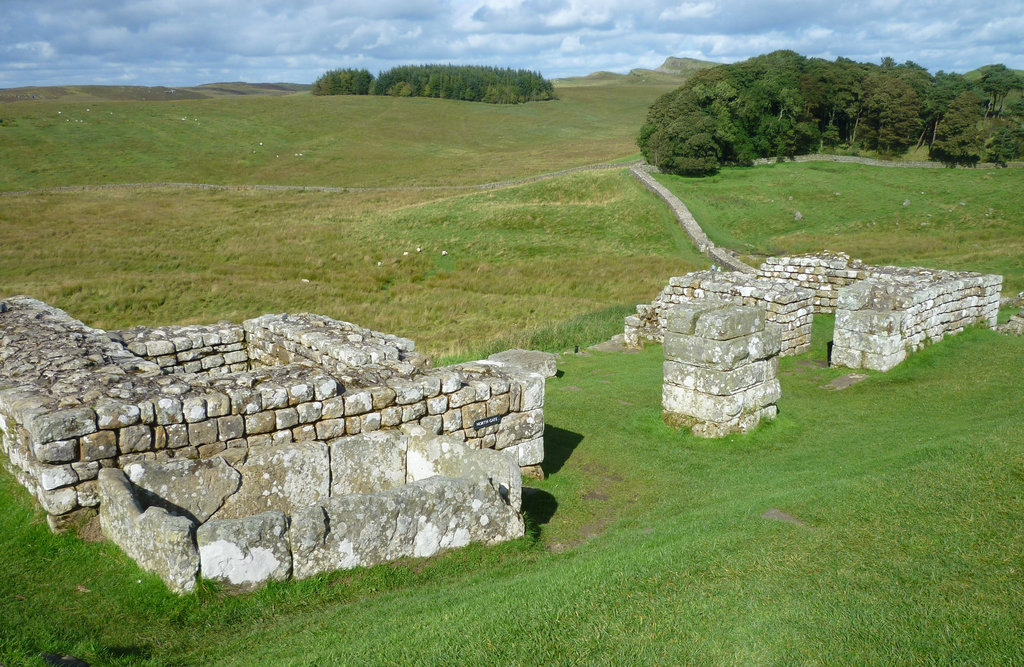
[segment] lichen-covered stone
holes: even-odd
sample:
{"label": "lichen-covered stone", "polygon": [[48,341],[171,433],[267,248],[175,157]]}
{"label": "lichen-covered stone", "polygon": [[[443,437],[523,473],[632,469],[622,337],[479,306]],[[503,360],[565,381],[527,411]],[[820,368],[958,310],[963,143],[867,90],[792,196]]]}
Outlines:
{"label": "lichen-covered stone", "polygon": [[331,476],[331,496],[355,493],[376,493],[394,488],[406,483],[406,447],[407,437],[399,431],[376,431],[369,433],[339,438],[330,442]]}
{"label": "lichen-covered stone", "polygon": [[138,499],[129,480],[121,470],[109,468],[99,471],[100,521],[103,534],[116,544],[143,569],[158,574],[171,590],[183,593],[191,592],[194,588],[200,560],[193,536],[194,522],[183,516],[175,515],[160,507],[148,507]]}
{"label": "lichen-covered stone", "polygon": [[330,467],[327,444],[317,441],[310,441],[275,447],[251,448],[249,458],[237,469],[241,474],[240,490],[225,501],[222,509],[216,513],[216,518],[223,519],[249,516],[267,511],[279,511],[289,515],[294,508],[321,502],[330,495]]}
{"label": "lichen-covered stone", "polygon": [[236,519],[212,519],[198,528],[196,534],[202,576],[222,583],[240,592],[252,590],[261,586],[268,581],[283,581],[290,576],[292,563],[290,544],[287,534],[287,518],[283,513],[271,511]]}
{"label": "lichen-covered stone", "polygon": [[140,490],[139,494],[146,504],[164,507],[173,512],[201,523],[208,519],[223,506],[225,499],[239,490],[241,474],[220,457],[204,460],[177,459],[165,462],[145,461],[129,464],[124,469],[132,483]]}
{"label": "lichen-covered stone", "polygon": [[516,348],[507,350],[490,355],[487,360],[495,361],[524,369],[530,372],[537,373],[545,377],[555,377],[557,373],[557,361],[558,355],[541,351],[520,349]]}
{"label": "lichen-covered stone", "polygon": [[404,557],[426,557],[473,542],[490,544],[520,537],[525,533],[521,515],[506,503],[490,484],[440,477],[432,477],[385,492],[365,495],[353,494],[331,498],[327,503],[296,512],[290,530],[295,578],[303,579],[325,571],[375,565]]}
{"label": "lichen-covered stone", "polygon": [[664,365],[662,403],[664,421],[675,427],[689,427],[693,434],[703,437],[719,437],[731,432],[743,432],[755,427],[762,418],[773,418],[776,413],[775,404],[781,393],[777,378],[778,356],[781,349],[781,326],[767,321],[757,309],[713,300],[691,302],[675,309],[668,315],[669,326],[664,335]]}

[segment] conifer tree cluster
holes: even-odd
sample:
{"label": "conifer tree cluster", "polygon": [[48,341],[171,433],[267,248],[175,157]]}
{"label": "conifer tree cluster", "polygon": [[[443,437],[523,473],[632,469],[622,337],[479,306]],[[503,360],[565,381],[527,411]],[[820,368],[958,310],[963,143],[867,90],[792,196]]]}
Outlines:
{"label": "conifer tree cluster", "polygon": [[382,71],[375,79],[367,70],[339,69],[326,72],[313,83],[313,94],[320,95],[353,94],[369,94],[408,97],[429,97],[503,104],[512,104],[530,101],[557,99],[552,84],[537,72],[482,66],[430,65],[408,65]]}
{"label": "conifer tree cluster", "polygon": [[661,97],[650,109],[637,141],[647,161],[667,172],[696,175],[713,173],[723,164],[749,164],[756,158],[785,157],[822,151],[867,151],[884,156],[901,156],[911,148],[927,146],[931,159],[951,165],[972,165],[984,159],[1000,163],[1024,157],[1024,102],[1006,103],[1024,88],[1024,78],[1001,65],[986,66],[974,78],[940,72],[934,75],[911,61],[899,65],[887,57],[877,66],[840,58],[833,62],[807,58],[791,51],[779,51],[734,64],[701,70],[678,89]]}

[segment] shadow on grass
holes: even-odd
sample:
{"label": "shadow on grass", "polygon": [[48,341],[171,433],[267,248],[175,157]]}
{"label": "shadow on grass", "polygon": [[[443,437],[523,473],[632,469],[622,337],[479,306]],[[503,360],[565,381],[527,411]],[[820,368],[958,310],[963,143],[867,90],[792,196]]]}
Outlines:
{"label": "shadow on grass", "polygon": [[558,505],[557,499],[550,493],[540,489],[529,487],[523,487],[522,510],[526,526],[526,534],[533,540],[539,539],[542,526],[548,523],[557,511]]}
{"label": "shadow on grass", "polygon": [[541,465],[546,477],[559,471],[583,439],[583,435],[546,424],[544,434],[544,460]]}

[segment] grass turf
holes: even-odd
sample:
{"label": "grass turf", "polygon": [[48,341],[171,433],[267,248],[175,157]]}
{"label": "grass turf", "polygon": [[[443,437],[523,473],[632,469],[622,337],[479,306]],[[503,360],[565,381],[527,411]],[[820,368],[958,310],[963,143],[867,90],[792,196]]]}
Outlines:
{"label": "grass turf", "polygon": [[1017,169],[996,170],[883,168],[821,162],[771,165],[757,168],[727,168],[714,177],[704,179],[663,176],[657,177],[684,201],[714,243],[754,256],[755,264],[761,256],[812,252],[828,249],[845,252],[868,263],[908,265],[1003,274],[1005,293],[1024,291],[1024,210],[1017,204],[1024,184],[1024,171]]}

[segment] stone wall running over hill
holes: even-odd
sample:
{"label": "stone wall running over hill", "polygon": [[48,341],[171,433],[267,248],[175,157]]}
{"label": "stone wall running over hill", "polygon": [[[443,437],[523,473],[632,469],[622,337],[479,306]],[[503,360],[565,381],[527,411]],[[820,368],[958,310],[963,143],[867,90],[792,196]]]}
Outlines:
{"label": "stone wall running over hill", "polygon": [[[0,301],[0,446],[8,467],[41,504],[53,529],[63,528],[100,505],[96,479],[101,468],[119,468],[145,460],[244,458],[251,449],[314,441],[415,425],[433,434],[447,434],[473,447],[502,450],[528,474],[537,474],[543,457],[544,377],[508,363],[482,361],[435,369],[412,350],[412,342],[315,315],[278,315],[245,322],[243,350],[216,349],[237,337],[237,324],[108,333],[85,325],[60,310],[25,296]],[[186,372],[184,365],[224,356],[224,363],[206,361],[206,372]],[[246,352],[246,370],[231,370],[243,362],[228,363],[227,355]],[[274,331],[274,337],[257,333],[258,345],[250,347],[250,332]],[[121,340],[138,350],[145,348],[145,357],[134,353]],[[198,348],[201,356],[182,361]]]}
{"label": "stone wall running over hill", "polygon": [[668,284],[651,304],[637,305],[637,314],[625,318],[625,343],[632,347],[640,347],[644,340],[662,342],[666,328],[668,315],[673,307],[701,299],[710,298],[745,306],[756,306],[766,311],[768,322],[780,325],[782,332],[781,354],[789,356],[802,353],[809,348],[812,324],[812,290],[790,283],[762,278],[739,272],[699,271],[682,276],[670,278]]}
{"label": "stone wall running over hill", "polygon": [[717,247],[708,237],[683,202],[655,179],[650,172],[656,168],[644,165],[633,165],[630,170],[634,177],[649,190],[662,199],[673,213],[684,231],[700,252],[716,262],[732,270],[747,273],[753,273],[754,269],[741,261],[729,250]]}

